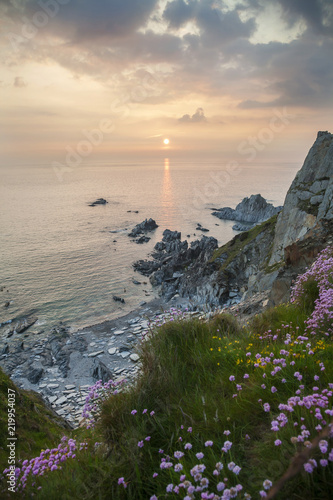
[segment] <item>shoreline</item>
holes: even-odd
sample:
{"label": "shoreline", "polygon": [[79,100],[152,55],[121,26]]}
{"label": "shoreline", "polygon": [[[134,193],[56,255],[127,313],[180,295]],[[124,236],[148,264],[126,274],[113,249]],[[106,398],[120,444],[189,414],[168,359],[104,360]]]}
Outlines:
{"label": "shoreline", "polygon": [[140,368],[139,357],[136,352],[137,345],[149,330],[150,323],[166,320],[171,317],[169,311],[172,307],[184,310],[189,304],[189,300],[178,297],[177,299],[167,302],[162,298],[156,298],[142,306],[116,318],[74,330],[60,323],[46,334],[36,335],[29,335],[29,330],[24,334],[16,334],[8,344],[8,350],[0,355],[0,364],[2,368],[20,388],[37,392],[54,411],[76,428],[82,419],[82,413],[88,389],[100,379],[104,382],[110,379],[117,381],[124,379],[128,381],[134,380]]}

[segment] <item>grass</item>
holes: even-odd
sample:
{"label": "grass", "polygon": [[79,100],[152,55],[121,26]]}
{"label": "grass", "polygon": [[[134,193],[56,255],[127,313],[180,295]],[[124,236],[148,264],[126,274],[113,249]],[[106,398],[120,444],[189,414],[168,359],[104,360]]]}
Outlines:
{"label": "grass", "polygon": [[53,442],[61,437],[64,432],[64,421],[47,408],[39,395],[30,391],[25,391],[17,388],[7,375],[0,369],[0,466],[2,471],[7,466],[8,454],[7,446],[8,428],[8,389],[15,390],[16,430],[17,441],[16,452],[16,457],[23,460],[39,453],[42,448],[50,446]]}
{"label": "grass", "polygon": [[[302,432],[301,425],[309,433],[303,441],[310,440],[318,434],[316,427],[320,421],[314,414],[316,410],[296,405],[293,412],[284,411],[288,420],[277,432],[271,430],[272,423],[281,413],[280,404],[286,405],[289,398],[306,396],[323,390],[333,381],[333,347],[331,338],[319,333],[305,340],[298,338],[306,334],[304,321],[312,311],[317,291],[312,283],[306,286],[305,300],[297,305],[283,304],[255,317],[246,327],[241,328],[234,317],[222,313],[207,323],[197,319],[185,320],[181,317],[152,330],[151,335],[140,347],[142,372],[136,384],[105,400],[101,405],[101,412],[94,429],[78,429],[71,435],[79,442],[85,441],[87,449],[78,450],[75,459],[67,460],[62,469],[34,479],[34,487],[29,481],[26,491],[28,498],[40,487],[37,497],[43,499],[148,499],[155,494],[158,499],[173,498],[184,498],[185,492],[166,494],[167,484],[179,485],[181,473],[197,485],[190,472],[198,463],[205,464],[204,477],[210,480],[209,490],[225,479],[228,488],[240,484],[244,487],[238,498],[244,498],[245,491],[258,499],[264,480],[277,481],[287,469],[297,452],[307,450],[304,443],[296,439]],[[332,461],[325,467],[317,466],[312,474],[305,472],[303,466],[293,479],[287,482],[276,498],[280,500],[323,500],[331,498],[333,479]],[[184,468],[178,473],[174,468],[160,469],[161,459]],[[238,475],[227,468],[232,461],[242,469]],[[328,456],[315,449],[312,454],[317,461]],[[225,467],[219,476],[213,472],[220,460]],[[220,452],[226,441],[233,443],[229,450]],[[178,460],[173,455],[180,450],[186,454]],[[185,443],[191,443],[192,449],[185,450]],[[117,483],[122,477],[127,487]],[[200,452],[205,453],[202,459],[195,457]],[[274,444],[277,439],[281,440],[281,445]],[[265,404],[270,406],[265,412]]]}

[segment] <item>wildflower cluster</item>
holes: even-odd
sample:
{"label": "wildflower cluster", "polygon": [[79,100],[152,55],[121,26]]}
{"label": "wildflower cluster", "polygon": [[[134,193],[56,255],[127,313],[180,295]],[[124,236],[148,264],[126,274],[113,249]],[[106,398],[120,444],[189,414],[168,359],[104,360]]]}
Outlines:
{"label": "wildflower cluster", "polygon": [[[88,444],[87,442],[82,442],[78,444],[75,439],[70,439],[66,436],[63,436],[60,443],[57,448],[43,450],[38,457],[28,460],[24,460],[21,467],[17,467],[15,471],[16,483],[16,491],[24,491],[30,478],[33,487],[36,485],[37,478],[46,475],[47,473],[62,469],[62,464],[70,459],[75,459],[77,450],[87,450]],[[5,475],[9,473],[8,468],[2,473]],[[38,486],[37,490],[41,490],[41,486]]]}
{"label": "wildflower cluster", "polygon": [[82,416],[85,420],[85,424],[87,429],[94,427],[96,421],[99,415],[101,403],[112,395],[116,395],[119,391],[119,388],[127,381],[123,379],[115,382],[111,380],[103,384],[101,380],[97,381],[94,385],[89,388],[89,393],[86,398],[85,404],[83,409]]}
{"label": "wildflower cluster", "polygon": [[315,308],[307,322],[307,328],[311,334],[322,333],[326,335],[333,333],[333,247],[328,247],[321,252],[316,260],[311,267],[302,275],[298,278],[292,290],[291,297],[291,301],[295,303],[299,303],[306,292],[305,287],[311,280],[317,285],[319,295],[315,302]]}

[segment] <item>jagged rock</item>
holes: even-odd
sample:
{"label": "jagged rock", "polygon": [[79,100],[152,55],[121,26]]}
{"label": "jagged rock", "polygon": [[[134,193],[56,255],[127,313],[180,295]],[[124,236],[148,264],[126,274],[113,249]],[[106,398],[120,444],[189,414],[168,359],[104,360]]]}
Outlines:
{"label": "jagged rock", "polygon": [[146,243],[149,241],[150,241],[151,238],[143,235],[139,238],[135,240],[134,240],[137,244],[141,244]]}
{"label": "jagged rock", "polygon": [[227,207],[221,208],[211,214],[223,220],[233,220],[241,222],[245,222],[254,223],[263,222],[267,220],[278,213],[282,208],[281,206],[275,207],[269,203],[259,194],[244,198],[234,209]]}
{"label": "jagged rock", "polygon": [[251,281],[253,293],[261,291],[260,284],[257,280],[260,270],[264,268],[274,236],[274,220],[269,220],[262,224],[254,237],[248,232],[244,232],[234,237],[230,242],[225,245],[225,252],[220,252],[220,255],[202,262],[200,258],[194,261],[179,282],[179,295],[190,298],[192,302],[201,308],[211,309],[240,301],[243,294],[240,289],[247,291]]}
{"label": "jagged rock", "polygon": [[310,150],[301,169],[297,174],[287,193],[283,209],[278,218],[270,263],[271,266],[284,259],[284,249],[294,243],[301,238],[322,219],[333,219],[333,135],[327,132],[318,132],[317,138],[314,144]]}
{"label": "jagged rock", "polygon": [[68,332],[69,328],[60,325],[55,327],[51,330],[50,337],[46,345],[46,349],[50,349],[52,355],[61,372],[63,377],[66,378],[69,370],[69,366],[70,356],[72,352],[85,352],[87,348],[87,343],[85,339],[81,336],[71,337],[71,344],[67,343],[70,337]]}
{"label": "jagged rock", "polygon": [[162,240],[165,242],[171,242],[177,240],[181,240],[181,232],[176,231],[172,231],[168,229],[167,229],[163,231],[163,236]]}
{"label": "jagged rock", "polygon": [[197,240],[191,243],[190,248],[187,241],[181,241],[181,233],[176,231],[171,231],[167,229],[163,233],[162,241],[157,243],[155,247],[156,252],[152,254],[154,261],[139,261],[134,264],[134,267],[143,274],[150,276],[150,281],[153,286],[161,286],[160,293],[166,300],[170,300],[175,294],[183,274],[183,270],[189,266],[192,262],[200,256],[202,262],[210,258],[214,250],[218,246],[216,238],[203,236],[201,240]]}
{"label": "jagged rock", "polygon": [[88,205],[92,207],[93,207],[97,205],[104,205],[108,203],[105,199],[101,198],[98,199],[90,204]]}
{"label": "jagged rock", "polygon": [[10,303],[9,301],[6,301],[4,305],[5,308],[9,307]]}
{"label": "jagged rock", "polygon": [[133,264],[134,269],[144,276],[149,276],[160,267],[159,263],[155,261],[139,260]]}
{"label": "jagged rock", "polygon": [[27,317],[22,319],[11,325],[11,327],[5,332],[7,336],[7,337],[11,337],[14,333],[22,333],[32,326],[34,324],[35,324],[38,319],[36,316],[29,316]]}
{"label": "jagged rock", "polygon": [[150,219],[146,219],[142,222],[136,225],[133,229],[128,235],[129,236],[134,238],[144,233],[149,232],[157,228],[159,226],[155,223],[157,222],[151,218]]}
{"label": "jagged rock", "polygon": [[113,374],[111,370],[100,360],[96,359],[93,366],[92,371],[92,377],[96,380],[102,380],[102,383],[108,382],[109,380],[113,378]]}

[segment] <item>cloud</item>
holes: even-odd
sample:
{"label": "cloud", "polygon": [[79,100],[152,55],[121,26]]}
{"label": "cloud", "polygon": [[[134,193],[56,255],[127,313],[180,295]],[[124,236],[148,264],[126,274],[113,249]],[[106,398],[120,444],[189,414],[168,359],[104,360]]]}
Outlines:
{"label": "cloud", "polygon": [[203,108],[197,108],[196,112],[191,116],[188,114],[183,115],[182,117],[178,119],[179,122],[184,123],[195,123],[206,122],[207,120],[204,114],[204,112]]}
{"label": "cloud", "polygon": [[291,27],[300,17],[305,21],[308,27],[312,29],[316,33],[325,34],[333,36],[333,29],[332,0],[278,0],[278,2],[282,8],[284,17]]}
{"label": "cloud", "polygon": [[[281,27],[281,15],[289,26],[302,18],[307,28],[283,42],[255,43],[251,41],[261,14],[273,0],[240,0],[234,9],[219,0],[173,0],[166,3],[155,0],[71,0],[68,4],[60,5],[58,13],[31,38],[19,43],[17,52],[10,50],[10,43],[7,38],[8,53],[6,66],[21,67],[36,60],[38,64],[53,63],[65,68],[75,77],[88,76],[116,95],[126,95],[138,102],[138,95],[144,95],[147,103],[180,102],[189,92],[196,94],[197,103],[206,96],[232,100],[240,108],[246,109],[275,106],[279,104],[310,107],[327,106],[333,83],[333,69],[330,64],[333,42],[328,35],[333,16],[328,13],[329,0],[276,0],[281,8],[266,12],[275,16]],[[19,36],[23,15],[31,20],[43,3],[39,0],[29,0],[9,3],[0,0],[0,6],[6,4],[6,16],[16,23],[15,31]],[[179,118],[184,123],[205,121],[205,116],[196,113]],[[189,20],[193,29],[186,33],[186,24]]]}
{"label": "cloud", "polygon": [[168,22],[170,27],[177,29],[190,20],[194,17],[197,2],[191,0],[187,3],[183,0],[174,0],[176,1],[168,2],[163,14],[164,19]]}
{"label": "cloud", "polygon": [[22,88],[27,86],[27,84],[25,82],[23,77],[18,76],[16,77],[15,77],[13,86],[18,88]]}
{"label": "cloud", "polygon": [[[41,32],[46,29],[55,32],[59,35],[64,35],[70,42],[91,39],[101,39],[107,37],[111,39],[126,37],[129,33],[133,33],[139,28],[144,25],[157,4],[159,0],[93,0],[71,0],[63,5],[55,1],[52,8],[47,7],[48,3],[39,0],[12,1],[6,8],[6,15],[13,20],[18,20],[22,24],[28,20],[33,26],[36,13],[43,13],[47,20],[40,28]],[[21,22],[23,14],[25,21]]]}

